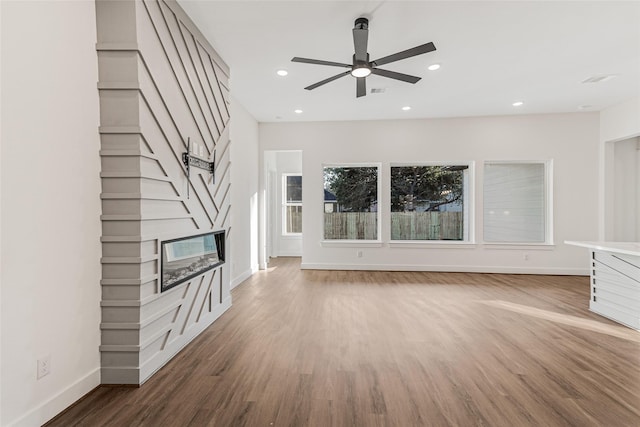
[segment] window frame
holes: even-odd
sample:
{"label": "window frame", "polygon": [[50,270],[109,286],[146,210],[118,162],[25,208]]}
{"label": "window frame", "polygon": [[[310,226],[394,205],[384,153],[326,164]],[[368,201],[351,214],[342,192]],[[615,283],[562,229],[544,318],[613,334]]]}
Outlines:
{"label": "window frame", "polygon": [[[386,211],[389,213],[388,224],[388,241],[390,247],[429,247],[448,248],[475,247],[475,162],[470,160],[462,161],[439,161],[417,162],[390,162],[388,169],[388,195],[389,205]],[[466,186],[463,186],[463,240],[396,240],[391,238],[391,177],[391,167],[412,167],[414,166],[420,167],[449,166],[467,166],[467,173]]]}
{"label": "window frame", "polygon": [[[293,176],[298,176],[302,179],[302,173],[281,173],[281,184],[282,188],[281,195],[282,193],[281,200],[281,236],[292,237],[297,237],[302,236],[302,232],[287,232],[287,208],[291,206],[295,207],[299,206],[301,209],[303,206],[302,196],[300,202],[287,202],[287,181],[288,177]],[[301,186],[301,193],[302,191],[302,184]]]}
{"label": "window frame", "polygon": [[381,162],[365,162],[363,163],[321,163],[321,177],[323,186],[321,194],[322,200],[322,208],[324,214],[324,172],[325,168],[346,168],[369,167],[373,167],[377,168],[377,190],[376,194],[377,198],[376,223],[376,239],[363,240],[351,239],[325,239],[324,219],[319,226],[322,238],[320,242],[321,246],[326,247],[353,246],[352,247],[382,247],[382,228],[381,213],[388,207],[383,203],[382,194],[382,172],[383,166]]}
{"label": "window frame", "polygon": [[[483,196],[482,205],[482,244],[487,247],[493,249],[508,249],[515,246],[523,248],[538,249],[545,249],[555,247],[554,238],[553,209],[553,159],[539,160],[541,159],[533,160],[485,160],[483,163],[483,179],[481,191]],[[543,178],[544,204],[544,242],[528,242],[524,241],[520,242],[506,241],[486,241],[484,232],[485,226],[485,217],[484,213],[485,209],[485,167],[492,164],[503,164],[507,165],[530,164],[542,164],[544,168]]]}

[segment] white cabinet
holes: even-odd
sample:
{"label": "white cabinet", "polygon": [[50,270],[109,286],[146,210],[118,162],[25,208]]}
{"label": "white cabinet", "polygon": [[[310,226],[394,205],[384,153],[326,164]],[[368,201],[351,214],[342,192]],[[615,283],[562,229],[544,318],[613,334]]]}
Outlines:
{"label": "white cabinet", "polygon": [[591,287],[589,310],[640,331],[640,243],[626,242],[566,242],[566,243],[589,248],[591,255],[590,281]]}

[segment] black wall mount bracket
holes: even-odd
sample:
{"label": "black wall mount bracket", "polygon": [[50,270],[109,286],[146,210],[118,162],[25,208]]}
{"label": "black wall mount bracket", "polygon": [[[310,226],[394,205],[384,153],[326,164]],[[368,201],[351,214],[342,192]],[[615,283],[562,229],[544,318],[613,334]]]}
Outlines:
{"label": "black wall mount bracket", "polygon": [[215,149],[213,155],[213,161],[210,162],[206,160],[200,158],[191,154],[191,149],[190,138],[188,138],[187,143],[187,152],[182,153],[182,161],[185,166],[186,170],[187,182],[187,198],[189,198],[189,188],[191,185],[190,177],[190,173],[191,167],[195,167],[206,171],[211,173],[211,184],[214,185],[215,183]]}

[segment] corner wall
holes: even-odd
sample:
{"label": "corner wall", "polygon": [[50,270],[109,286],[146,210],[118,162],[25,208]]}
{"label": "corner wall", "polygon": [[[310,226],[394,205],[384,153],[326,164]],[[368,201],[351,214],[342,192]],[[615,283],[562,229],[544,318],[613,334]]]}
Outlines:
{"label": "corner wall", "polygon": [[236,286],[258,271],[258,174],[259,168],[258,157],[259,153],[258,134],[258,122],[244,108],[238,101],[231,98],[231,113],[233,120],[230,131],[231,139],[231,161],[233,165],[231,169],[231,181],[233,185],[233,190],[231,196],[231,204],[233,208],[233,214],[231,218],[231,227],[233,231],[230,242],[231,289]]}
{"label": "corner wall", "polygon": [[610,107],[600,112],[600,141],[603,142],[615,141],[629,138],[640,135],[640,96],[637,96],[627,101]]}
{"label": "corner wall", "polygon": [[[229,263],[204,273],[165,292],[161,292],[161,241],[225,229],[228,241],[233,234],[230,225],[230,164],[228,68],[178,5],[172,0],[117,1],[97,0],[97,12],[102,176],[102,310],[101,371],[103,384],[141,384],[231,306]],[[192,166],[189,180],[181,156],[187,149],[188,138],[195,155],[210,162],[215,157],[215,182],[209,172]]]}
{"label": "corner wall", "polygon": [[[599,178],[598,187],[598,240],[606,240],[615,235],[614,231],[615,205],[615,191],[614,184],[615,162],[614,143],[620,141],[640,136],[640,96],[637,96],[623,103],[610,107],[600,112]],[[640,221],[638,226],[640,230]]]}
{"label": "corner wall", "polygon": [[[2,58],[1,177],[2,216],[1,221],[2,284],[1,329],[1,426],[39,426],[84,395],[99,384],[100,302],[100,178],[97,77],[95,7],[92,1],[1,1]],[[37,359],[50,355],[51,373],[40,380],[36,378]]]}
{"label": "corner wall", "polygon": [[[261,150],[303,150],[303,268],[342,269],[424,270],[560,274],[588,274],[583,251],[563,244],[564,240],[594,240],[597,236],[597,178],[599,125],[597,113],[564,114],[438,119],[343,122],[266,123],[260,125]],[[390,227],[388,215],[383,215],[389,205],[389,168],[391,163],[432,162],[439,161],[458,162],[475,161],[474,211],[475,244],[467,245],[426,244],[389,246]],[[528,245],[485,245],[482,241],[482,203],[483,163],[487,160],[553,160],[554,246],[539,247]],[[322,243],[323,184],[322,165],[342,163],[382,163],[381,184],[382,242],[375,247],[355,244]]]}

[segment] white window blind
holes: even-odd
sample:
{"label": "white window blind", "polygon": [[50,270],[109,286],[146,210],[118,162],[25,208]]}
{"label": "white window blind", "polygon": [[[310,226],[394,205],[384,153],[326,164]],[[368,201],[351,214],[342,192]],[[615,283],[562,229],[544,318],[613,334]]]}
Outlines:
{"label": "white window blind", "polygon": [[546,206],[545,163],[485,163],[484,170],[484,242],[546,243]]}

